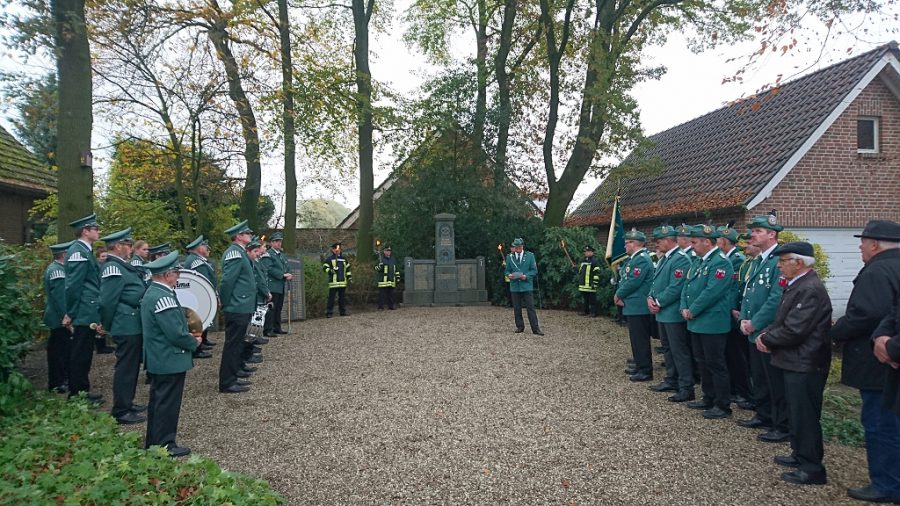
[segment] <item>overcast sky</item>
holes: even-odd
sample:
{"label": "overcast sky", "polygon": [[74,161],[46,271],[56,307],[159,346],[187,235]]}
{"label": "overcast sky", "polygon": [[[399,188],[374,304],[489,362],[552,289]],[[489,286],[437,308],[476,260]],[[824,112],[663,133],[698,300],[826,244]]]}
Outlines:
{"label": "overcast sky", "polygon": [[[755,70],[747,75],[742,83],[722,83],[724,77],[732,75],[748,55],[758,46],[755,41],[696,54],[692,53],[681,35],[670,36],[667,44],[647,51],[648,65],[665,65],[668,70],[661,79],[640,84],[634,91],[640,109],[641,121],[647,134],[651,135],[721,107],[728,101],[756,92],[760,87],[773,83],[780,74],[787,80],[808,73],[869,50],[892,39],[894,27],[874,18],[853,20],[857,25],[837,29],[856,31],[856,36],[834,35],[820,56],[821,39],[813,40],[825,31],[819,26],[809,26],[799,49],[782,56],[769,53]],[[374,79],[387,83],[400,93],[412,92],[433,71],[417,52],[406,47],[401,39],[404,26],[396,20],[390,34],[377,36],[372,42],[373,58],[371,67]],[[283,194],[282,161],[271,158],[264,163],[264,193]],[[330,197],[353,209],[358,203],[358,188],[355,182],[340,195],[323,195],[320,188],[302,188],[300,198]],[[474,39],[469,31],[454,40],[454,52],[462,56],[472,52],[469,48],[474,48]],[[375,185],[381,184],[396,162],[389,159],[375,159]],[[581,185],[573,202],[573,207],[582,201],[599,183],[596,179],[588,179]],[[0,50],[0,68],[18,67],[22,62],[14,60],[8,52]],[[96,124],[93,143],[97,147],[108,143],[101,132],[110,130]],[[397,19],[410,0],[397,0],[394,4]],[[0,123],[9,130],[8,111],[1,107]],[[35,71],[42,71],[42,62],[31,62]],[[869,29],[861,41],[862,27]],[[99,156],[101,165],[106,157]],[[733,58],[739,59],[731,63],[726,63]]]}

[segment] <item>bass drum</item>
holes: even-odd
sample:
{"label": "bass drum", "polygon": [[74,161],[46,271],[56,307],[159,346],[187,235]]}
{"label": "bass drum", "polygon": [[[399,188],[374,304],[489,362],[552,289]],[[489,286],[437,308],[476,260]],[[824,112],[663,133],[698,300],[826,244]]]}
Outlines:
{"label": "bass drum", "polygon": [[183,308],[188,308],[196,312],[202,321],[203,330],[208,329],[214,321],[217,311],[218,302],[215,290],[210,282],[202,275],[194,270],[180,269],[175,291],[177,299]]}

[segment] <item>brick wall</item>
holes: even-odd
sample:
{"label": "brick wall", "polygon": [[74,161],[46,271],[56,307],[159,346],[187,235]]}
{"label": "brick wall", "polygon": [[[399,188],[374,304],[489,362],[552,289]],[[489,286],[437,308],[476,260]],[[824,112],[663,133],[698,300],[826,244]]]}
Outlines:
{"label": "brick wall", "polygon": [[[837,227],[862,228],[869,219],[878,218],[900,221],[900,102],[877,77],[844,112],[774,190],[772,195],[752,210],[751,214],[761,214],[773,209],[778,209],[779,221],[787,227]],[[876,154],[857,154],[857,120],[858,116],[876,116],[880,118],[879,132],[880,152]]]}

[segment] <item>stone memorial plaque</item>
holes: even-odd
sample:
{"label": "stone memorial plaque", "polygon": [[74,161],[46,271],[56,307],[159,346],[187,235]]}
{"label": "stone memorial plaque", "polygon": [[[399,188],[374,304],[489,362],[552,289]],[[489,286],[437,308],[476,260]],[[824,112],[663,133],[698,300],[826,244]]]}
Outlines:
{"label": "stone memorial plaque", "polygon": [[426,264],[415,264],[413,276],[415,281],[415,286],[417,290],[434,290],[434,279],[433,266]]}
{"label": "stone memorial plaque", "polygon": [[461,263],[457,265],[458,269],[458,289],[463,290],[468,290],[477,289],[476,265],[473,263]]}

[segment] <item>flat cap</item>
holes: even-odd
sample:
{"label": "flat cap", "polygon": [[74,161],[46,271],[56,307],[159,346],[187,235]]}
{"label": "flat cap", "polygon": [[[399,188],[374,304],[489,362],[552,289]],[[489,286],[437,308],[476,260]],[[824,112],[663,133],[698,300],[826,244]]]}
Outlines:
{"label": "flat cap", "polygon": [[890,220],[871,220],[866,225],[862,233],[858,235],[854,235],[854,237],[866,238],[878,240],[882,240],[892,242],[900,242],[900,224]]}
{"label": "flat cap", "polygon": [[798,255],[810,257],[814,257],[814,249],[811,243],[805,242],[791,242],[780,246],[774,252],[774,254],[779,256],[793,253]]}

